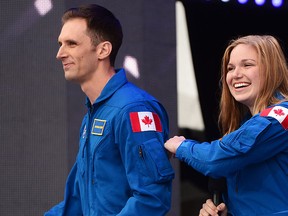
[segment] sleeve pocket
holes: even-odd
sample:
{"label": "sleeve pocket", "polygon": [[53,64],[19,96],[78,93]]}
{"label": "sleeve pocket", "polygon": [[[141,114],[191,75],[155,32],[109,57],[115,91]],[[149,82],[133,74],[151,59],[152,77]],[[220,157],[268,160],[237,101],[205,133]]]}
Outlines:
{"label": "sleeve pocket", "polygon": [[144,143],[140,146],[140,150],[142,151],[142,157],[144,161],[144,163],[149,173],[154,180],[158,183],[165,182],[173,179],[175,174],[167,155],[164,147],[156,138],[148,141]]}

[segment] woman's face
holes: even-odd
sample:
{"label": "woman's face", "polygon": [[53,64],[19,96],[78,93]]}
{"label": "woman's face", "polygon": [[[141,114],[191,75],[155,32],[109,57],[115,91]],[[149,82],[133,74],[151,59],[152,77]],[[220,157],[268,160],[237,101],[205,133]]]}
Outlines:
{"label": "woman's face", "polygon": [[227,66],[227,70],[226,81],[230,91],[235,100],[247,106],[250,110],[251,113],[256,99],[261,89],[260,86],[260,73],[259,68],[258,55],[255,48],[250,45],[243,44],[239,44],[233,49],[231,53],[229,62]]}

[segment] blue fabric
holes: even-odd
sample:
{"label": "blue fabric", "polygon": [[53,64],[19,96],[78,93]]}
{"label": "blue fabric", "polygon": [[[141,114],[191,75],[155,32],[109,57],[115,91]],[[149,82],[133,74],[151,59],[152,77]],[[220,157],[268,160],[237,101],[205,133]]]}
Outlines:
{"label": "blue fabric", "polygon": [[[285,130],[279,122],[275,118],[268,116],[264,117],[256,114],[245,122],[239,129],[225,136],[220,140],[209,142],[200,143],[194,140],[187,140],[183,142],[177,150],[176,157],[185,162],[203,174],[216,178],[222,177],[226,177],[227,183],[227,192],[223,197],[231,215],[242,216],[253,215],[275,215],[284,214],[288,215],[288,145],[288,130]],[[288,102],[284,102],[279,105],[288,108]]]}
{"label": "blue fabric", "polygon": [[[150,95],[128,82],[124,71],[122,68],[112,77],[105,87],[100,95],[92,106],[87,103],[88,111],[83,120],[80,132],[80,144],[76,162],[70,173],[66,185],[65,199],[45,214],[45,216],[62,215],[108,216],[117,215],[130,216],[165,215],[169,210],[171,206],[171,193],[172,181],[174,177],[174,172],[164,147],[164,142],[167,140],[169,131],[168,126],[169,125],[167,113],[160,103]],[[133,132],[129,115],[132,112],[139,112],[146,111],[157,113],[160,119],[162,126],[162,132],[151,131]]]}

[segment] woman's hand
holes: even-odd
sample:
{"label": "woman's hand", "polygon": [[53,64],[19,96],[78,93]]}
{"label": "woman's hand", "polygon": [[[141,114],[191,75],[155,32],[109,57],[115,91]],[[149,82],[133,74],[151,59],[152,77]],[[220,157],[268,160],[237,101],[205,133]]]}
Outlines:
{"label": "woman's hand", "polygon": [[211,199],[207,199],[205,203],[202,205],[202,209],[200,209],[199,214],[199,216],[227,216],[227,210],[228,212],[226,205],[223,203],[221,203],[217,206],[216,207]]}
{"label": "woman's hand", "polygon": [[175,154],[177,149],[180,145],[185,139],[185,137],[183,136],[173,136],[175,137],[169,139],[169,141],[168,139],[164,145],[165,148],[172,153]]}

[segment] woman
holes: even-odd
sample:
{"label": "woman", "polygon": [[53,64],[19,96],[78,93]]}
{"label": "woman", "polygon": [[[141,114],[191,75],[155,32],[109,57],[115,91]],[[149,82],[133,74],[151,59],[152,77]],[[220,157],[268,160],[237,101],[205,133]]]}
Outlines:
{"label": "woman", "polygon": [[[221,139],[210,142],[201,142],[186,139],[182,136],[176,136],[168,140],[165,144],[165,148],[174,153],[176,158],[187,163],[195,169],[205,175],[215,178],[225,177],[227,181],[227,193],[223,194],[223,199],[228,209],[228,214],[240,216],[261,215],[288,215],[288,209],[288,118],[288,73],[286,59],[278,42],[273,36],[265,35],[251,35],[232,40],[226,49],[222,61],[222,92],[220,104],[219,126],[223,135]],[[211,200],[206,202],[200,211],[200,215],[218,215],[215,206],[211,206]]]}

